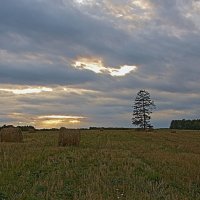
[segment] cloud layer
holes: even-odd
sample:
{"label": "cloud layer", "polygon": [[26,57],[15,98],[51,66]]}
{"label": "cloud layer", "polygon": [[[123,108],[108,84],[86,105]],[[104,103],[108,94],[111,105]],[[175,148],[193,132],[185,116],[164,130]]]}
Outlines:
{"label": "cloud layer", "polygon": [[[138,90],[145,89],[149,91],[158,108],[152,117],[153,123],[156,127],[168,127],[171,119],[190,118],[199,118],[200,84],[199,80],[200,68],[200,0],[178,0],[172,1],[150,0],[72,0],[61,0],[57,1],[49,0],[21,0],[17,1],[7,0],[0,5],[0,92],[1,96],[0,103],[1,107],[0,111],[1,125],[10,123],[17,124],[33,124],[39,127],[64,126],[80,127],[95,126],[131,126],[132,103]],[[58,120],[45,118],[47,123],[42,123],[41,116],[80,116],[84,118],[69,119],[63,118]]]}

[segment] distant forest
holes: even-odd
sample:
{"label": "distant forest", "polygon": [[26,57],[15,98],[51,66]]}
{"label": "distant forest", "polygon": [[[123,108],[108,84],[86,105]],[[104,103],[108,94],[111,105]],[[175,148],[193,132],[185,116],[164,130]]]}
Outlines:
{"label": "distant forest", "polygon": [[181,120],[172,120],[170,125],[170,129],[178,129],[193,130],[200,130],[200,119],[188,120],[183,119]]}

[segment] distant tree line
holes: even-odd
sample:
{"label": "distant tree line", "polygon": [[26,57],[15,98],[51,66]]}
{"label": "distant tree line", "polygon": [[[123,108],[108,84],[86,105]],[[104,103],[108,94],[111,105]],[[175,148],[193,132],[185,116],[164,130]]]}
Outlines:
{"label": "distant tree line", "polygon": [[[36,130],[34,126],[30,126],[29,125],[25,126],[16,126],[22,130],[20,131],[29,131]],[[5,128],[15,127],[12,125],[2,125],[4,126],[0,127],[0,129]]]}
{"label": "distant tree line", "polygon": [[4,128],[6,128],[15,127],[12,125],[2,125],[4,126],[0,127],[0,130]]}
{"label": "distant tree line", "polygon": [[22,130],[20,131],[32,131],[30,130],[34,131],[35,129],[35,127],[31,126],[27,126],[29,125],[25,126],[16,126],[18,127]]}
{"label": "distant tree line", "polygon": [[189,120],[183,119],[181,120],[172,120],[170,125],[170,129],[178,129],[193,130],[200,130],[200,119]]}

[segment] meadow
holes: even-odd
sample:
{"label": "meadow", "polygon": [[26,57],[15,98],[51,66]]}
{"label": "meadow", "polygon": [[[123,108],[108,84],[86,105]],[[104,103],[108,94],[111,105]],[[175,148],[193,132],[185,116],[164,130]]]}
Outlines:
{"label": "meadow", "polygon": [[24,133],[24,143],[0,143],[0,200],[6,199],[13,200],[115,200],[119,199],[136,200],[200,200],[200,132],[196,131],[180,131],[172,132],[169,130],[157,130],[153,132],[138,132],[134,130],[106,130],[102,131],[96,130],[81,130],[81,141],[79,147],[58,147],[57,143],[58,139],[58,132],[54,131],[30,133]]}

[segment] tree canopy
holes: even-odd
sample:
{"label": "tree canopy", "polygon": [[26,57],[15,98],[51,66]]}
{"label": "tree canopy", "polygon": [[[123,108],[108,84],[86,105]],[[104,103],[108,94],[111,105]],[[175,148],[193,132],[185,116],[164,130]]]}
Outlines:
{"label": "tree canopy", "polygon": [[155,109],[155,105],[153,101],[151,99],[150,94],[149,92],[144,90],[140,90],[137,94],[137,95],[134,102],[133,109],[133,113],[132,124],[133,124],[141,128],[145,129],[149,128],[153,128],[153,127],[150,122],[152,110]]}
{"label": "tree canopy", "polygon": [[183,119],[181,120],[172,120],[170,125],[170,129],[178,129],[193,130],[200,130],[200,119],[196,119],[190,120]]}

